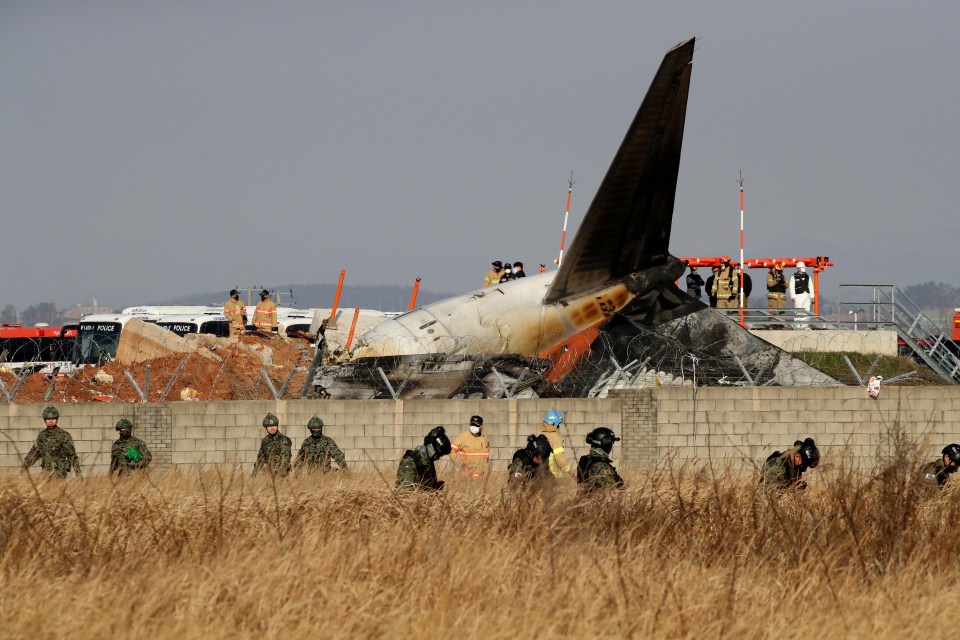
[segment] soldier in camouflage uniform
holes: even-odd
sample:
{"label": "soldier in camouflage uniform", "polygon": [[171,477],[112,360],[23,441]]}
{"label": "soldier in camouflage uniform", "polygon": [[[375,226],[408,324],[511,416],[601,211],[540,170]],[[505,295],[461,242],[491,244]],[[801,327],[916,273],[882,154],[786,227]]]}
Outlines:
{"label": "soldier in camouflage uniform", "polygon": [[765,487],[781,490],[794,489],[803,491],[806,487],[806,482],[801,479],[802,473],[819,465],[820,454],[813,439],[808,437],[804,441],[796,440],[792,449],[782,452],[776,451],[768,456],[762,468],[760,484]]}
{"label": "soldier in camouflage uniform", "polygon": [[290,438],[279,432],[279,421],[275,415],[268,413],[264,418],[262,423],[267,433],[262,440],[253,471],[254,475],[265,469],[270,473],[285,477],[290,471],[292,451],[292,443]]}
{"label": "soldier in camouflage uniform", "polygon": [[444,482],[437,479],[435,463],[441,457],[451,453],[451,444],[443,426],[437,426],[425,436],[423,444],[404,453],[400,461],[396,476],[396,487],[405,490],[438,491],[443,488]]}
{"label": "soldier in camouflage uniform", "polygon": [[119,434],[119,439],[113,443],[111,453],[110,474],[116,473],[120,475],[132,474],[134,472],[147,469],[152,460],[152,454],[144,441],[132,436],[133,423],[126,418],[121,418],[114,427]]}
{"label": "soldier in camouflage uniform", "polygon": [[604,427],[597,427],[586,436],[586,443],[590,445],[590,453],[581,457],[578,463],[577,472],[578,487],[581,491],[588,492],[609,488],[622,488],[625,484],[610,460],[609,455],[615,442],[620,440],[611,429]]}
{"label": "soldier in camouflage uniform", "polygon": [[324,424],[320,417],[314,416],[308,422],[307,427],[312,435],[303,441],[294,464],[295,469],[300,469],[305,466],[310,470],[328,472],[332,470],[331,460],[335,461],[341,470],[346,469],[346,463],[344,455],[332,438],[323,435],[322,431]]}
{"label": "soldier in camouflage uniform", "polygon": [[931,462],[921,468],[921,475],[924,480],[932,485],[935,482],[938,487],[942,488],[948,480],[950,475],[956,472],[960,461],[960,444],[953,443],[946,446],[942,451],[941,458]]}
{"label": "soldier in camouflage uniform", "polygon": [[542,487],[555,482],[555,477],[549,469],[548,462],[552,447],[546,435],[541,434],[537,435],[529,435],[525,447],[516,451],[508,468],[507,486],[515,489]]}
{"label": "soldier in camouflage uniform", "polygon": [[41,460],[41,468],[47,471],[51,477],[66,478],[72,467],[78,477],[81,475],[79,461],[72,438],[69,433],[58,426],[59,412],[54,406],[47,406],[41,414],[47,428],[39,434],[35,443],[24,459],[23,467],[24,472],[37,461]]}

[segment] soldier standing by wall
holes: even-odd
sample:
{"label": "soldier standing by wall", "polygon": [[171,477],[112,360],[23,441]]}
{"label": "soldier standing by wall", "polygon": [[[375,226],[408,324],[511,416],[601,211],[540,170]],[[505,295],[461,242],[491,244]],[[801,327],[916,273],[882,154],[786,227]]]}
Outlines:
{"label": "soldier standing by wall", "polygon": [[235,289],[230,291],[230,298],[224,305],[224,315],[227,319],[229,324],[229,333],[230,337],[242,335],[245,329],[247,322],[247,313],[245,305],[239,299],[239,292]]}
{"label": "soldier standing by wall", "polygon": [[24,459],[23,470],[25,471],[37,461],[41,460],[41,468],[49,472],[50,477],[66,478],[72,467],[78,477],[81,475],[80,465],[72,437],[63,429],[58,426],[59,412],[52,404],[43,410],[42,415],[46,428],[38,436],[36,442]]}
{"label": "soldier standing by wall", "polygon": [[346,469],[345,456],[332,438],[323,435],[322,431],[324,424],[320,417],[314,416],[308,422],[307,427],[311,435],[303,441],[294,464],[295,469],[302,469],[305,465],[308,470],[326,473],[332,470],[331,460],[335,461],[341,470]]}
{"label": "soldier standing by wall", "polygon": [[131,474],[136,471],[146,470],[152,460],[152,454],[146,444],[138,438],[132,436],[133,423],[126,418],[121,418],[114,426],[120,437],[113,443],[111,453],[110,474],[116,474],[120,475]]}
{"label": "soldier standing by wall", "polygon": [[474,478],[484,477],[489,474],[489,440],[483,433],[483,420],[481,416],[475,415],[470,418],[468,430],[463,432],[456,437],[451,444],[451,463],[462,475]]}
{"label": "soldier standing by wall", "polygon": [[609,427],[597,427],[586,436],[586,443],[590,445],[590,453],[581,457],[578,463],[577,475],[578,487],[581,491],[589,492],[609,488],[622,488],[625,484],[610,460],[609,455],[615,442],[620,440]]}
{"label": "soldier standing by wall", "polygon": [[407,491],[440,491],[445,483],[437,478],[435,463],[441,457],[451,452],[451,444],[443,426],[436,426],[424,437],[423,444],[404,453],[399,464],[396,477],[396,487]]}
{"label": "soldier standing by wall", "polygon": [[278,326],[277,309],[276,305],[270,298],[270,292],[265,289],[260,292],[261,301],[256,306],[253,318],[253,323],[257,331],[268,333],[274,333],[278,332]]}
{"label": "soldier standing by wall", "polygon": [[292,451],[292,443],[290,438],[279,432],[279,421],[275,415],[268,413],[261,422],[267,433],[262,440],[253,472],[256,476],[261,470],[266,469],[269,473],[285,477],[290,471]]}

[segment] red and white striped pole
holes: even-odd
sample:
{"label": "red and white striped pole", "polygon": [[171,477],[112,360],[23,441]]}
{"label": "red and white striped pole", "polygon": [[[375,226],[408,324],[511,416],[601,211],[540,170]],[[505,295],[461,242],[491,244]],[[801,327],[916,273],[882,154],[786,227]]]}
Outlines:
{"label": "red and white striped pole", "polygon": [[743,284],[744,280],[743,275],[744,253],[744,194],[742,172],[741,170],[739,181],[740,191],[740,250],[739,281],[740,286],[739,295],[739,317],[741,326],[745,328],[744,313],[744,306],[745,302]]}
{"label": "red and white striped pole", "polygon": [[573,173],[571,170],[571,176],[569,181],[568,190],[562,234],[561,239],[559,256],[556,262],[558,266],[562,264],[563,255],[565,243],[565,238],[571,201],[572,195],[572,187],[574,183],[573,178]]}

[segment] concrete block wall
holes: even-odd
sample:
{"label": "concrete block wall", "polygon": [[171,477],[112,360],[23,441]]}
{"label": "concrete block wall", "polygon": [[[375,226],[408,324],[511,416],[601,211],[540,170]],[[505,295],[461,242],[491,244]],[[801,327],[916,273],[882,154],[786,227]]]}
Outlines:
{"label": "concrete block wall", "polygon": [[882,452],[891,433],[899,429],[910,442],[927,443],[935,455],[947,443],[960,441],[960,387],[885,387],[877,400],[871,399],[863,387],[793,388],[760,387],[732,389],[712,388],[697,390],[695,400],[692,389],[659,389],[655,392],[658,458],[734,460],[746,463],[762,461],[771,451],[787,449],[797,438],[814,437],[825,459],[845,457],[861,468],[871,468],[878,451]]}
{"label": "concrete block wall", "polygon": [[[615,391],[601,399],[418,400],[399,401],[297,400],[276,401],[58,404],[62,426],[73,435],[85,472],[104,472],[108,468],[110,446],[116,438],[114,423],[124,415],[134,421],[134,434],[146,441],[153,453],[155,469],[234,462],[252,466],[264,431],[260,423],[268,411],[278,416],[282,432],[292,438],[295,452],[308,434],[305,424],[315,414],[325,421],[325,433],[335,439],[351,464],[381,463],[391,467],[405,449],[421,444],[423,435],[438,423],[446,426],[451,438],[466,430],[470,415],[482,414],[491,444],[491,462],[495,470],[504,468],[515,450],[525,444],[527,434],[535,434],[547,410],[563,410],[567,419],[562,431],[571,461],[587,452],[584,436],[597,425],[611,426],[623,439],[613,452],[614,464],[646,468],[662,463],[679,464],[697,459],[752,465],[764,459],[771,450],[788,448],[797,437],[813,436],[827,459],[842,456],[866,467],[871,466],[875,452],[887,446],[890,432],[899,428],[910,441],[927,442],[934,453],[948,442],[960,442],[960,387],[883,388],[879,400],[871,400],[863,387],[801,388],[749,388],[663,388]],[[16,469],[43,427],[40,415],[45,404],[6,404],[0,405],[0,468]]]}

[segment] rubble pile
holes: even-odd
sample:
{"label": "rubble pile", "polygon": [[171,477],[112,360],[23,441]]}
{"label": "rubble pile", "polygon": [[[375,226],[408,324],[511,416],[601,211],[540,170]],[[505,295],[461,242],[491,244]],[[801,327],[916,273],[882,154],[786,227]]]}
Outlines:
{"label": "rubble pile", "polygon": [[[160,401],[165,391],[164,401],[261,399],[272,398],[272,393],[262,375],[261,368],[266,372],[278,392],[293,370],[294,374],[282,396],[286,398],[298,397],[315,351],[307,340],[254,333],[237,338],[220,338],[202,334],[190,335],[180,340],[190,348],[166,352],[151,345],[151,358],[136,357],[124,358],[130,364],[124,364],[118,359],[101,367],[87,366],[67,375],[53,379],[47,374],[37,372],[26,377],[13,399],[17,402],[85,402],[104,401],[141,402],[142,398],[126,374],[130,375],[142,391],[147,392],[150,403]],[[3,371],[0,376],[8,391],[12,391],[18,380],[15,374]],[[148,364],[150,371],[149,387],[145,389]]]}

